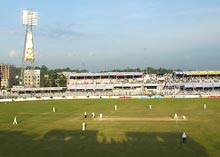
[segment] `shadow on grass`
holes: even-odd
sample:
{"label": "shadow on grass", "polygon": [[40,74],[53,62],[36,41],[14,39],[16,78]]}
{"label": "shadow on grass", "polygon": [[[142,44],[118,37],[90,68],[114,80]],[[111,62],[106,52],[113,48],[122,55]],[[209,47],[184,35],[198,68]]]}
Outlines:
{"label": "shadow on grass", "polygon": [[125,134],[125,138],[121,141],[113,140],[114,137],[110,138],[101,134],[96,131],[90,131],[88,130],[84,132],[80,130],[52,130],[40,138],[35,136],[30,135],[26,135],[22,132],[14,132],[0,131],[0,157],[14,156],[19,157],[31,157],[33,156],[38,157],[47,156],[52,157],[61,156],[65,157],[74,156],[84,156],[91,157],[89,156],[102,157],[115,157],[120,156],[131,157],[135,156],[140,157],[144,156],[153,157],[208,157],[205,148],[200,145],[193,140],[189,137],[186,144],[182,144],[181,138],[181,134],[173,133],[150,133],[128,132]]}

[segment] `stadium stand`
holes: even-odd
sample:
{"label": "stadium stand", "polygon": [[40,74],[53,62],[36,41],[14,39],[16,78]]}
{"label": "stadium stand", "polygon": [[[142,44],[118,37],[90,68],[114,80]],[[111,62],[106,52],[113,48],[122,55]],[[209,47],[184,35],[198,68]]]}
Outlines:
{"label": "stadium stand", "polygon": [[98,94],[102,95],[104,93],[107,95],[122,95],[143,94],[143,90],[142,92],[141,89],[143,86],[143,81],[144,77],[143,73],[137,72],[108,72],[106,73],[72,73],[70,74],[68,79],[67,90],[69,91],[73,91],[78,93],[83,91],[88,93],[87,94],[87,95],[100,93]]}
{"label": "stadium stand", "polygon": [[53,97],[58,96],[62,97],[69,96],[112,96],[116,95],[121,96],[126,95],[130,96],[141,95],[189,95],[193,94],[200,95],[204,94],[209,95],[220,95],[220,71],[177,71],[170,74],[145,74],[145,75],[141,72],[116,72],[94,73],[68,73],[67,86],[66,88],[60,87],[29,88],[19,87],[13,87],[10,92],[0,92],[0,98],[10,97],[13,98],[22,97],[22,98],[35,96],[39,97],[46,96]]}

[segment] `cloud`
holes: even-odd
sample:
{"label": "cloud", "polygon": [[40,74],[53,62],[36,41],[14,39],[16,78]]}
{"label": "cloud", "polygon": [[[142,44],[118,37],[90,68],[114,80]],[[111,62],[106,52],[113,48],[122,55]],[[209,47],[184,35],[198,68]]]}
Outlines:
{"label": "cloud", "polygon": [[53,26],[49,26],[46,28],[44,28],[38,29],[37,33],[42,36],[52,38],[68,38],[72,39],[78,37],[76,38],[88,36],[88,34],[87,33],[83,33],[76,30],[75,26],[77,26],[77,24],[66,24],[58,23]]}
{"label": "cloud", "polygon": [[200,8],[198,9],[184,10],[177,12],[177,15],[192,15],[199,14],[197,15],[201,14],[214,13],[219,13],[220,12],[220,8]]}
{"label": "cloud", "polygon": [[19,56],[19,53],[17,51],[13,50],[12,50],[8,52],[9,57],[11,58],[15,58]]}
{"label": "cloud", "polygon": [[0,27],[0,35],[9,35],[16,36],[14,35],[18,36],[16,35],[21,35],[21,32],[18,30],[13,30],[6,27]]}

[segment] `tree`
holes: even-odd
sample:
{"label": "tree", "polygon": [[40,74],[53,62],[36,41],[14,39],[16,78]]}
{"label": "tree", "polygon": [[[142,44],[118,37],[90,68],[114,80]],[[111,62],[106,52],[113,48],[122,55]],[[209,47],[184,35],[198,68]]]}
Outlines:
{"label": "tree", "polygon": [[42,65],[41,68],[41,70],[48,71],[48,68],[44,65]]}
{"label": "tree", "polygon": [[66,87],[67,79],[63,74],[59,75],[58,76],[57,82],[59,85],[59,87]]}
{"label": "tree", "polygon": [[147,67],[146,69],[146,73],[151,74],[155,74],[156,71],[157,70],[151,67]]}

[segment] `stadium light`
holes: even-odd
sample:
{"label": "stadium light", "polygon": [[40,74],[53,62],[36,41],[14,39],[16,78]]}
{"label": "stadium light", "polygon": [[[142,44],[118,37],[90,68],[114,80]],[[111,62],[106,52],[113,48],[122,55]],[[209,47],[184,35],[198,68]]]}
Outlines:
{"label": "stadium light", "polygon": [[22,17],[23,21],[23,25],[29,26],[33,26],[37,25],[38,19],[38,13],[36,11],[28,10],[23,10],[23,14]]}

